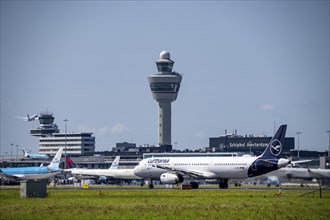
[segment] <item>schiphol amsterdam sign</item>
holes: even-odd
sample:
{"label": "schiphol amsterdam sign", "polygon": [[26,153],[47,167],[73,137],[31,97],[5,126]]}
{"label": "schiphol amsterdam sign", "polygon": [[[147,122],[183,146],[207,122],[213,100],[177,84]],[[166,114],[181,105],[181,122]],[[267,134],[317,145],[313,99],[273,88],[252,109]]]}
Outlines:
{"label": "schiphol amsterdam sign", "polygon": [[229,147],[237,148],[252,147],[250,148],[265,147],[263,148],[267,147],[268,143],[262,143],[258,142],[260,143],[251,142],[243,143],[231,142],[230,144],[229,142]]}

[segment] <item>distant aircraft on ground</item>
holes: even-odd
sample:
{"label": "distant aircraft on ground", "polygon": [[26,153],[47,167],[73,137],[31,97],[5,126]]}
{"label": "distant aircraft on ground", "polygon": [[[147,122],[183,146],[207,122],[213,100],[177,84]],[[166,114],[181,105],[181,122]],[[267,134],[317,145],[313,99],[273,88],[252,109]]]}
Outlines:
{"label": "distant aircraft on ground", "polygon": [[59,167],[60,162],[63,150],[63,148],[60,148],[51,162],[48,166],[30,167],[7,168],[0,168],[0,177],[5,179],[12,180],[22,180],[47,179],[62,173],[62,171]]}
{"label": "distant aircraft on ground", "polygon": [[267,179],[266,181],[270,184],[274,182],[278,182],[279,183],[275,185],[279,185],[281,181],[282,182],[286,180],[300,179],[301,180],[313,180],[315,179],[321,181],[325,180],[328,181],[330,180],[330,170],[328,169],[320,169],[304,168],[284,167],[284,168],[271,172],[266,175]]}
{"label": "distant aircraft on ground", "polygon": [[22,150],[25,158],[30,159],[48,159],[49,157],[48,155],[42,154],[32,154],[28,153],[26,149],[24,147]]}
{"label": "distant aircraft on ground", "polygon": [[134,176],[133,169],[118,169],[118,167],[120,156],[117,156],[109,169],[94,169],[74,168],[70,168],[65,171],[75,176],[84,178],[83,177],[85,176],[90,177],[92,176],[97,177],[108,177],[116,179],[123,179],[130,180],[143,179],[139,177],[135,175]]}
{"label": "distant aircraft on ground", "polygon": [[[291,161],[280,157],[282,149],[282,143],[284,143],[285,136],[287,125],[281,125],[263,153],[263,154],[257,157],[206,157],[173,157],[151,158],[142,160],[134,169],[134,174],[143,178],[150,179],[149,188],[153,188],[153,180],[160,179],[163,184],[175,184],[182,183],[186,177],[186,179],[202,179],[214,183],[219,183],[219,188],[228,188],[228,179],[239,179],[257,176],[279,169],[286,166],[291,163]],[[192,188],[198,188],[199,184],[195,181],[191,181]]]}
{"label": "distant aircraft on ground", "polygon": [[28,113],[27,116],[28,117],[16,116],[14,117],[19,118],[25,121],[33,121],[38,120],[38,115],[37,114],[33,114],[31,117]]}

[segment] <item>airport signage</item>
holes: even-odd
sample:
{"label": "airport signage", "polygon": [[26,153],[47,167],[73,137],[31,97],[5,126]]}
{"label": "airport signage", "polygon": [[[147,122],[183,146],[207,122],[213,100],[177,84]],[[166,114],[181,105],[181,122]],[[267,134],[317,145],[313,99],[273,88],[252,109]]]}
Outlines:
{"label": "airport signage", "polygon": [[243,148],[247,147],[251,148],[249,147],[253,148],[262,147],[266,148],[268,144],[269,143],[262,143],[258,142],[260,143],[251,142],[245,143],[231,142],[230,144],[229,142],[229,147],[238,148]]}

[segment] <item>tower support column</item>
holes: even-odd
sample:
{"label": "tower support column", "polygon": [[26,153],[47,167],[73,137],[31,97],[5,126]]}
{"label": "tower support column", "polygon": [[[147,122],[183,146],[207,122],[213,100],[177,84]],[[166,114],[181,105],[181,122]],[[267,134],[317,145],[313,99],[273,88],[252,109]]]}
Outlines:
{"label": "tower support column", "polygon": [[160,143],[158,144],[167,145],[171,145],[171,102],[159,102],[159,118],[158,139]]}

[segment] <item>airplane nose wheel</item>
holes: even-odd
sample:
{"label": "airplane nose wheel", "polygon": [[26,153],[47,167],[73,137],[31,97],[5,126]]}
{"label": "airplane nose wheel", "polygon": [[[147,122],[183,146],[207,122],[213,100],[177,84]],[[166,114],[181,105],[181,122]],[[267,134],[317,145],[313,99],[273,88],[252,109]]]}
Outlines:
{"label": "airplane nose wheel", "polygon": [[154,187],[153,183],[153,179],[151,179],[149,185],[148,183],[148,188],[151,189],[155,188]]}

